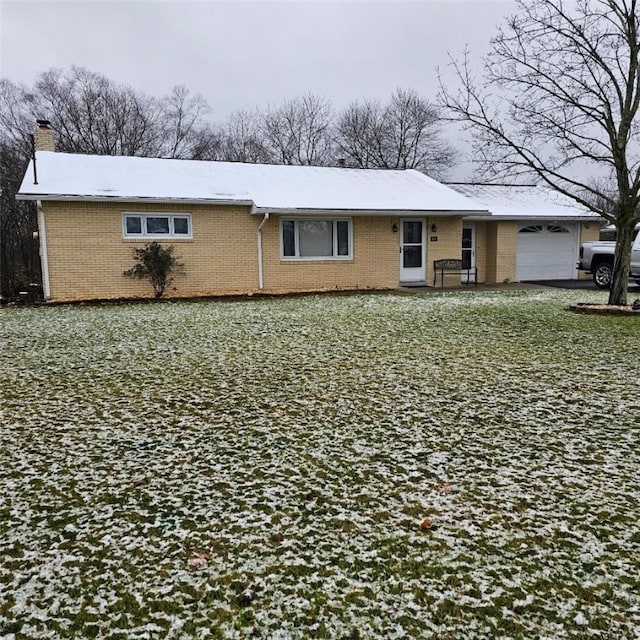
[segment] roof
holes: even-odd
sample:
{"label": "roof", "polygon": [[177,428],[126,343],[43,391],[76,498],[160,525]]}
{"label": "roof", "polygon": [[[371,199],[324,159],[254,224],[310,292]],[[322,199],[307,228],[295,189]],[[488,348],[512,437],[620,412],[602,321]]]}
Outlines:
{"label": "roof", "polygon": [[113,200],[159,202],[232,203],[252,205],[254,212],[267,211],[282,212],[326,210],[352,212],[420,212],[488,215],[486,208],[446,186],[415,170],[379,170],[255,164],[114,156],[83,155],[40,151],[36,155],[38,185],[34,184],[32,162],[27,170],[17,197],[21,199],[42,200]]}
{"label": "roof", "polygon": [[601,218],[596,214],[569,197],[547,186],[533,185],[473,184],[452,183],[448,185],[458,192],[473,199],[488,208],[494,218],[515,220],[522,219],[544,219],[557,220],[586,219],[591,220]]}

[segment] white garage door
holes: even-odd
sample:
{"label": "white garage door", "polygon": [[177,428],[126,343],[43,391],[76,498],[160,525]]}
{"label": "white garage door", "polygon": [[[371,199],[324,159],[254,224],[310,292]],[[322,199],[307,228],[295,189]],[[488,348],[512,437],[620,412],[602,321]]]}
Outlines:
{"label": "white garage door", "polygon": [[516,268],[516,276],[518,280],[572,279],[576,277],[576,265],[578,258],[578,225],[574,223],[558,223],[537,222],[519,225],[518,234]]}

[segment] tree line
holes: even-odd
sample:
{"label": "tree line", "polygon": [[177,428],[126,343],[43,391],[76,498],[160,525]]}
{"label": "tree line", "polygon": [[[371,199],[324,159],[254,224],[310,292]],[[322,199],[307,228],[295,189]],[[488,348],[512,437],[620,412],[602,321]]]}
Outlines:
{"label": "tree line", "polygon": [[56,134],[56,149],[62,152],[300,165],[333,166],[339,161],[347,167],[393,169],[417,169],[439,178],[455,163],[456,151],[443,139],[441,110],[431,101],[410,89],[397,89],[386,103],[368,100],[356,101],[338,113],[327,98],[308,94],[262,109],[236,111],[217,123],[205,98],[183,86],[175,86],[168,95],[157,98],[116,82],[103,75],[81,67],[66,69],[52,69],[39,75],[31,87],[0,78],[0,164],[2,193],[0,216],[0,291],[3,298],[10,298],[31,282],[40,282],[38,244],[33,235],[37,228],[34,206],[30,203],[16,202],[15,197],[31,153],[31,135],[37,119],[49,119]]}

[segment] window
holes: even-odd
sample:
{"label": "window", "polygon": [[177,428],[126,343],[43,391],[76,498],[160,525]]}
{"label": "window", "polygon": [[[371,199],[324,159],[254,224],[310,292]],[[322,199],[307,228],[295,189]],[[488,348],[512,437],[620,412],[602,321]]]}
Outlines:
{"label": "window", "polygon": [[185,214],[177,215],[168,215],[150,214],[146,215],[138,214],[124,214],[123,218],[124,234],[125,237],[152,237],[159,238],[163,237],[182,238],[192,238],[191,223],[191,217]]}
{"label": "window", "polygon": [[347,219],[289,219],[281,222],[282,258],[301,259],[351,259],[351,221]]}
{"label": "window", "polygon": [[549,224],[551,225],[547,225],[547,231],[550,233],[570,233],[569,229],[568,228],[561,225],[553,224]]}
{"label": "window", "polygon": [[[617,233],[614,225],[608,225],[600,230],[599,241],[616,241]],[[637,224],[632,234],[632,241],[635,241],[636,237],[640,231],[640,224]]]}
{"label": "window", "polygon": [[529,225],[531,226],[526,226],[520,229],[518,233],[542,233],[543,229],[542,225]]}

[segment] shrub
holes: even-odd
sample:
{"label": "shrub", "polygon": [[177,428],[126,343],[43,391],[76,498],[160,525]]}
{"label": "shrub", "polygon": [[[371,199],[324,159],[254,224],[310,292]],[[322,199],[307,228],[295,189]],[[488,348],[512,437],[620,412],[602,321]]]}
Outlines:
{"label": "shrub", "polygon": [[135,248],[132,253],[136,263],[132,268],[125,271],[123,275],[141,279],[148,279],[153,287],[155,298],[161,298],[166,288],[173,280],[173,274],[182,273],[184,265],[173,255],[174,246],[164,246],[154,240],[141,248]]}

